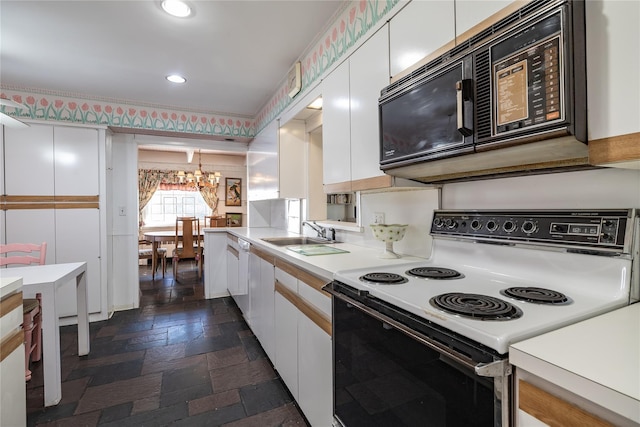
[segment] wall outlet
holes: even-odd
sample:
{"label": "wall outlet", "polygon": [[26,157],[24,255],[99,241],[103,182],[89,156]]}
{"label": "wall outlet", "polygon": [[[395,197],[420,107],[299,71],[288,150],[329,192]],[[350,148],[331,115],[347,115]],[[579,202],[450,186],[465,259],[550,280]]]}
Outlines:
{"label": "wall outlet", "polygon": [[373,223],[376,224],[384,224],[385,222],[385,214],[383,213],[377,212],[373,214]]}

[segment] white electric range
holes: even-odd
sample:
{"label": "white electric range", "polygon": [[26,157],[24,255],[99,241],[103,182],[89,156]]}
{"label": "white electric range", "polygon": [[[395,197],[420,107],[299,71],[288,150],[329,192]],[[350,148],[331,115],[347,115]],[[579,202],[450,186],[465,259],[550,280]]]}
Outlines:
{"label": "white electric range", "polygon": [[632,266],[638,244],[632,240],[637,227],[636,212],[630,209],[570,211],[435,211],[431,232],[434,241],[432,255],[427,261],[400,265],[339,271],[333,279],[373,298],[381,300],[490,348],[501,354],[507,353],[509,344],[627,305],[638,298],[637,276],[632,280]]}
{"label": "white electric range", "polygon": [[508,354],[510,344],[625,306],[638,299],[638,217],[634,209],[611,210],[499,211],[435,211],[431,231],[433,241],[432,256],[426,261],[371,268],[339,271],[324,289],[332,295],[332,330],[334,374],[334,419],[336,425],[349,427],[377,425],[416,426],[430,425],[479,427],[513,425],[513,376]]}

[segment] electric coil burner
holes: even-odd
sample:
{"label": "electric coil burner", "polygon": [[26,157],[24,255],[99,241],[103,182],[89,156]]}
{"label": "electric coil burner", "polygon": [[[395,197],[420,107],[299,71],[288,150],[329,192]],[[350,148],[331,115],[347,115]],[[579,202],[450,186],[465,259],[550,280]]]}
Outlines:
{"label": "electric coil burner", "polygon": [[435,267],[416,267],[405,272],[411,276],[429,279],[437,279],[441,280],[456,279],[464,278],[463,274],[455,270],[447,268]]}
{"label": "electric coil burner", "polygon": [[442,310],[462,316],[482,320],[509,320],[516,319],[522,316],[522,310],[508,302],[494,297],[484,295],[463,293],[448,293],[432,297],[429,301],[431,305]]}
{"label": "electric coil burner", "polygon": [[398,274],[393,273],[377,272],[371,272],[373,273],[368,273],[360,277],[359,279],[364,282],[374,284],[393,285],[402,284],[408,282],[408,279]]}
{"label": "electric coil burner", "polygon": [[548,289],[533,287],[512,287],[501,291],[501,294],[510,297],[520,300],[532,303],[543,304],[562,305],[571,303],[571,300],[565,295],[560,292]]}

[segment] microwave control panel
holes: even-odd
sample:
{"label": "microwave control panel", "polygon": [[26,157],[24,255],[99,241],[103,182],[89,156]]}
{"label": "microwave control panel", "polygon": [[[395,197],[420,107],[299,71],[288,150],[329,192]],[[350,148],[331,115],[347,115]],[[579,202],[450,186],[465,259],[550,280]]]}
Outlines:
{"label": "microwave control panel", "polygon": [[491,47],[491,64],[493,87],[492,99],[493,111],[493,135],[502,135],[528,128],[538,127],[565,120],[564,113],[562,62],[562,29],[561,12],[557,12],[531,27],[524,30]]}

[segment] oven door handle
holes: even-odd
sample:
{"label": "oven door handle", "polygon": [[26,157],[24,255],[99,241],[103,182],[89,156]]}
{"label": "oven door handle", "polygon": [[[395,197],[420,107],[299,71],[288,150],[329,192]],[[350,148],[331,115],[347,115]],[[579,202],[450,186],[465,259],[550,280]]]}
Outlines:
{"label": "oven door handle", "polygon": [[494,363],[477,363],[465,355],[461,354],[430,338],[379,312],[368,307],[364,304],[334,290],[330,284],[322,288],[333,296],[362,311],[368,315],[396,329],[439,353],[440,354],[453,360],[477,373],[482,376],[477,370],[483,371],[485,366],[491,365]]}
{"label": "oven door handle", "polygon": [[507,359],[502,360],[498,360],[493,362],[485,363],[481,363],[475,366],[474,370],[477,375],[485,377],[491,377],[495,378],[500,377],[506,377],[512,373],[512,368],[510,364]]}

